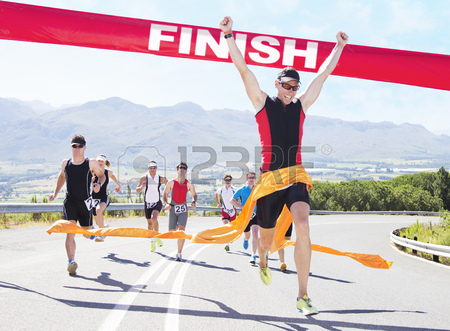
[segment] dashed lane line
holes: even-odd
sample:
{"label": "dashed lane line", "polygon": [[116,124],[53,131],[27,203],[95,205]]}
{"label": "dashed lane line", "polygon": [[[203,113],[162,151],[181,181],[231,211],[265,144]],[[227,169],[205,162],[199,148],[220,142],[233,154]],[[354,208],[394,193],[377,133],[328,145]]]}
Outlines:
{"label": "dashed lane line", "polygon": [[197,255],[205,249],[210,246],[205,244],[190,256],[189,260],[186,260],[183,266],[179,272],[174,282],[169,299],[168,306],[168,311],[166,315],[165,324],[165,330],[170,331],[177,331],[179,324],[179,312],[180,300],[182,291],[183,283],[185,279],[186,274],[189,267],[194,260]]}

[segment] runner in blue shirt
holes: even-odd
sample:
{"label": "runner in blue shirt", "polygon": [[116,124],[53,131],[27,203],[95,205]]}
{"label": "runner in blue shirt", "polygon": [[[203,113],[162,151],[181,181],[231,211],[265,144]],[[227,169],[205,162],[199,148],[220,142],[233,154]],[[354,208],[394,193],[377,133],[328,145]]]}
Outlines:
{"label": "runner in blue shirt", "polygon": [[[242,209],[251,193],[255,184],[256,177],[255,172],[249,172],[246,176],[247,180],[247,184],[237,190],[230,201],[232,205],[238,208]],[[251,258],[250,263],[254,265],[256,264],[256,253],[258,245],[258,227],[256,219],[256,204],[253,214],[249,223],[244,231],[244,249],[248,249],[249,244],[248,243],[251,234],[250,231],[251,229],[253,234],[252,239],[252,249],[253,253]]]}

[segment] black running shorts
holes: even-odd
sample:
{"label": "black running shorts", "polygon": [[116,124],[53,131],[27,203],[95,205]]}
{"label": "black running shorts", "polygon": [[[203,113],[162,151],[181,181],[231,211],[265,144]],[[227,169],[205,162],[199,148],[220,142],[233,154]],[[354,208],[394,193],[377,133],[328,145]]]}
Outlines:
{"label": "black running shorts", "polygon": [[84,201],[79,201],[66,197],[63,204],[63,211],[65,220],[71,220],[78,221],[81,227],[87,227],[92,226],[92,210],[88,210]]}
{"label": "black running shorts", "polygon": [[255,212],[253,216],[252,214],[252,217],[249,222],[245,230],[243,231],[245,232],[249,232],[251,230],[251,226],[253,225],[257,225],[257,219],[256,214]]}
{"label": "black running shorts", "polygon": [[280,215],[285,204],[290,209],[293,203],[300,201],[310,204],[309,195],[306,184],[298,182],[285,189],[274,192],[257,200],[257,223],[260,227],[269,229],[275,227],[278,216]]}
{"label": "black running shorts", "polygon": [[152,214],[154,210],[160,212],[162,208],[162,201],[160,200],[156,201],[158,202],[152,203],[144,203],[144,207],[145,215],[146,219],[150,219],[152,218]]}

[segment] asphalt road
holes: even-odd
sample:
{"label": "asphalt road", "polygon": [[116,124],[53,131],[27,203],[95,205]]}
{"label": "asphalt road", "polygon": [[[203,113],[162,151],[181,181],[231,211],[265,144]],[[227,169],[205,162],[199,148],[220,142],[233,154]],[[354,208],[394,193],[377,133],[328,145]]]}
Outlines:
{"label": "asphalt road", "polygon": [[[175,262],[176,240],[164,240],[164,246],[151,253],[148,239],[108,237],[102,244],[77,236],[77,248],[78,276],[68,277],[64,234],[46,234],[47,227],[0,230],[0,329],[7,330],[272,330],[448,330],[450,326],[450,268],[404,255],[391,247],[389,237],[391,230],[414,223],[418,219],[424,222],[429,218],[404,216],[311,216],[311,242],[344,251],[377,254],[394,263],[390,270],[380,270],[368,268],[349,258],[314,252],[309,283],[309,295],[321,313],[307,318],[296,311],[297,282],[291,247],[286,250],[288,273],[280,272],[277,252],[269,257],[273,280],[268,287],[261,282],[257,267],[251,265],[249,252],[242,248],[242,237],[231,245],[231,252],[226,252],[223,245],[186,244],[183,254],[184,262]],[[187,232],[192,233],[222,224],[218,217],[193,217],[188,220]],[[112,227],[147,227],[144,218],[111,222]],[[167,229],[167,218],[160,218],[161,231]]]}

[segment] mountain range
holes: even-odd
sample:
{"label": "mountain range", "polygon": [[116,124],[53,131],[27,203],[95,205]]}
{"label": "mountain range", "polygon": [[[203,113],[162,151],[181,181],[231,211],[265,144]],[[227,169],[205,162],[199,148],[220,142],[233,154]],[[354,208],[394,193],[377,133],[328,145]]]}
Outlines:
{"label": "mountain range", "polygon": [[[214,162],[211,151],[217,152],[217,162],[238,161],[246,156],[242,152],[242,148],[248,151],[250,162],[254,162],[255,151],[258,151],[259,139],[253,112],[228,109],[205,110],[195,103],[185,102],[165,107],[147,107],[116,97],[104,100],[93,101],[77,106],[72,106],[61,109],[54,109],[50,105],[37,101],[31,103],[13,99],[0,98],[0,161],[45,162],[54,163],[70,156],[70,140],[73,135],[80,134],[85,135],[87,142],[86,156],[93,157],[100,153],[106,154],[110,160],[116,160],[130,151],[136,155],[140,154],[139,150],[152,147],[170,163],[177,163],[182,153],[187,153],[189,162]],[[308,114],[305,122],[303,144],[305,161],[344,161],[439,160],[448,164],[450,157],[450,136],[433,134],[421,125],[404,123],[400,125],[389,122],[374,123],[366,121],[354,122],[311,115]]]}

